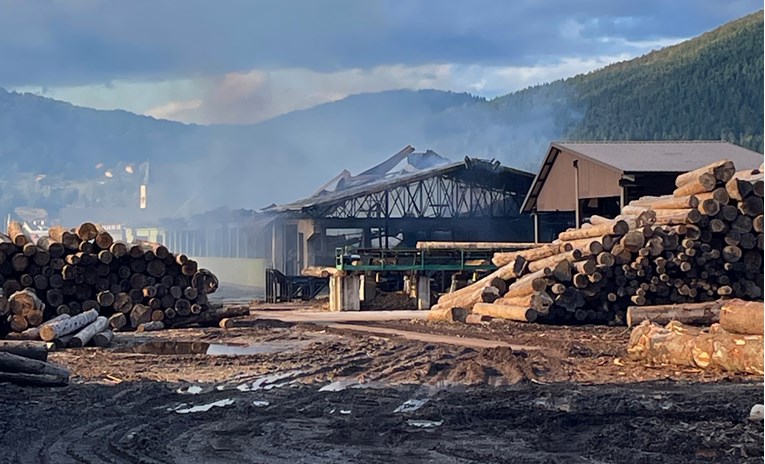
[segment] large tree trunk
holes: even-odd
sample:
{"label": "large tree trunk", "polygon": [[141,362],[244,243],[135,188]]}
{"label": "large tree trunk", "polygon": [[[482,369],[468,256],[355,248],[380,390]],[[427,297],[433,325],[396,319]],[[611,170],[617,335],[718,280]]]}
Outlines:
{"label": "large tree trunk", "polygon": [[0,352],[0,371],[20,373],[39,374],[59,376],[68,378],[69,372],[65,369],[43,361],[29,358],[6,352]]}
{"label": "large tree trunk", "polygon": [[473,308],[472,313],[491,317],[524,322],[534,322],[537,318],[537,312],[532,308],[520,306],[499,305],[484,303],[477,303]]}
{"label": "large tree trunk", "polygon": [[0,382],[8,382],[24,386],[63,386],[68,384],[68,376],[65,377],[56,375],[44,374],[36,374],[20,373],[4,372],[0,371]]}
{"label": "large tree trunk", "polygon": [[745,301],[738,299],[724,301],[720,313],[720,326],[725,330],[732,333],[748,335],[763,335],[763,329],[764,305],[762,301],[757,302],[753,301]]}
{"label": "large tree trunk", "polygon": [[46,361],[48,354],[48,348],[46,343],[39,341],[30,341],[0,340],[0,352],[5,352],[32,359],[35,359],[41,361]]}
{"label": "large tree trunk", "polygon": [[685,326],[676,321],[672,321],[665,327],[656,326],[647,321],[633,329],[628,346],[628,353],[632,359],[657,365],[677,365],[695,367],[706,369],[717,369],[732,372],[763,375],[763,336],[731,334],[715,323],[706,333],[699,329]]}
{"label": "large tree trunk", "polygon": [[69,344],[71,347],[85,347],[95,335],[107,329],[109,325],[109,320],[103,316],[99,316],[96,320],[91,323],[75,334]]}
{"label": "large tree trunk", "polygon": [[468,314],[468,310],[458,307],[444,307],[442,308],[437,305],[428,310],[427,320],[431,321],[454,322],[464,322]]}
{"label": "large tree trunk", "polygon": [[644,321],[648,321],[662,325],[665,325],[671,321],[676,320],[685,324],[707,326],[720,321],[720,312],[723,302],[719,300],[710,302],[677,304],[645,306],[630,306],[627,310],[627,326],[633,327],[640,324]]}

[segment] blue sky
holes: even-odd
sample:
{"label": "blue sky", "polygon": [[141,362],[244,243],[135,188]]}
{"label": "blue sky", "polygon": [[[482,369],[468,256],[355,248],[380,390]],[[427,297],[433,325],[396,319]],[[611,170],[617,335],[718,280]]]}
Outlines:
{"label": "blue sky", "polygon": [[585,72],[687,39],[762,8],[761,0],[645,0],[639,1],[597,0],[470,0],[323,0],[219,0],[141,0],[119,1],[85,0],[0,0],[0,87],[31,92],[94,108],[119,108],[156,117],[196,123],[252,123],[289,111],[339,99],[354,93],[399,89],[436,88],[492,97],[537,84]]}

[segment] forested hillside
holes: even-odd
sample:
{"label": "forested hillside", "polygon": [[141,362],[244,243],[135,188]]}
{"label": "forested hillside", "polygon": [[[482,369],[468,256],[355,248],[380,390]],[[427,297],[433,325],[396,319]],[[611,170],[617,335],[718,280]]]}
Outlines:
{"label": "forested hillside", "polygon": [[565,136],[572,139],[615,140],[701,139],[726,140],[762,152],[763,148],[763,12],[758,12],[723,26],[692,40],[628,61],[614,64],[588,74],[529,89],[497,99],[493,104],[503,106],[508,112],[515,108],[528,112],[529,100],[547,100],[561,110],[558,122],[564,125]]}

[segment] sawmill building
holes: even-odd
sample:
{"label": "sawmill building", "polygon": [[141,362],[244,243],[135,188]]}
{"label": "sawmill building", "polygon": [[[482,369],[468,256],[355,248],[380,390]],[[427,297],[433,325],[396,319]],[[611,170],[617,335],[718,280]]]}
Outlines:
{"label": "sawmill building", "polygon": [[671,194],[675,187],[674,180],[678,174],[695,169],[721,159],[728,159],[734,162],[738,170],[757,168],[763,161],[763,154],[727,142],[717,141],[658,141],[654,142],[553,142],[549,147],[540,168],[522,205],[521,213],[533,215],[535,234],[539,241],[550,241],[559,232],[582,222],[592,215],[611,217],[618,215],[622,206],[641,196]]}

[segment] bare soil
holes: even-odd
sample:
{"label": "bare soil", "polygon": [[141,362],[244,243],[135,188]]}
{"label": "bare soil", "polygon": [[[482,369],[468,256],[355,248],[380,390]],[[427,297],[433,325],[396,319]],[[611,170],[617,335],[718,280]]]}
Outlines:
{"label": "bare soil", "polygon": [[[502,348],[481,349],[379,336],[317,325],[251,318],[237,329],[190,329],[138,334],[118,334],[111,349],[72,349],[50,354],[50,360],[72,370],[72,383],[65,388],[37,389],[0,384],[0,462],[25,463],[345,463],[440,462],[449,463],[612,463],[763,462],[763,423],[746,420],[752,405],[763,402],[762,378],[671,368],[647,368],[626,359],[626,328],[590,327],[560,327],[507,323],[474,326],[424,322],[369,322],[365,324],[420,332],[498,340],[539,347],[525,352]],[[427,400],[420,408],[396,412],[409,400]],[[238,356],[212,356],[204,353],[215,349]]]}

